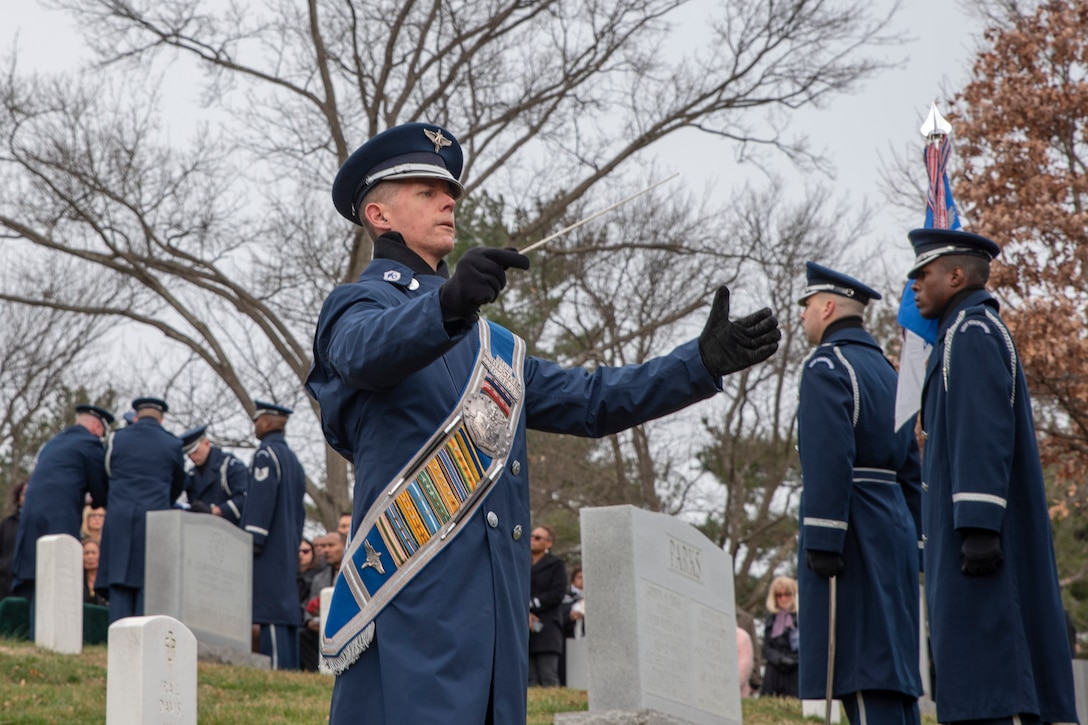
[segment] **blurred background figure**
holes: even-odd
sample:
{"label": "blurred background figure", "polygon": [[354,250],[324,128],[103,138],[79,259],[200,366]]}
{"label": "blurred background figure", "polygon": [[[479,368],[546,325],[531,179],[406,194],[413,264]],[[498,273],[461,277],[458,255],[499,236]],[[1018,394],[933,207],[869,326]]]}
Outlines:
{"label": "blurred background figure", "polygon": [[559,661],[564,648],[564,636],[563,625],[560,619],[561,606],[568,587],[565,564],[562,559],[550,553],[550,549],[554,542],[554,531],[548,526],[539,526],[533,529],[530,542],[531,560],[530,604],[529,611],[529,657],[528,686],[556,687],[560,686],[559,673]]}
{"label": "blurred background figure", "polygon": [[797,582],[793,578],[782,576],[773,579],[765,605],[769,613],[765,621],[762,651],[766,666],[763,679],[762,694],[767,695],[798,697],[798,673]]}
{"label": "blurred background figure", "polygon": [[736,626],[737,656],[740,693],[742,697],[752,697],[752,692],[750,682],[755,656],[753,642],[747,631],[740,626]]}
{"label": "blurred background figure", "polygon": [[14,563],[15,547],[20,514],[25,496],[27,481],[23,481],[12,487],[9,509],[10,513],[0,523],[0,600],[11,595],[12,583],[12,571]]}
{"label": "blurred background figure", "polygon": [[83,599],[84,603],[102,606],[108,606],[108,601],[101,591],[94,589],[99,566],[100,552],[100,547],[98,542],[92,539],[84,539],[83,544],[84,592]]}
{"label": "blurred background figure", "polygon": [[338,524],[337,531],[342,534],[350,540],[351,524],[352,516],[351,512],[343,512],[340,516]]}
{"label": "blurred background figure", "polygon": [[583,571],[581,566],[577,566],[572,569],[570,577],[570,585],[564,598],[561,609],[564,631],[566,638],[580,638],[585,636],[584,616],[585,608],[585,600],[583,586]]}
{"label": "blurred background figure", "polygon": [[105,519],[106,511],[105,507],[96,507],[88,504],[83,507],[82,523],[80,532],[82,540],[90,539],[100,544]]}
{"label": "blurred background figure", "polygon": [[754,696],[761,691],[763,663],[761,653],[760,641],[757,636],[754,617],[745,610],[737,608],[735,614],[736,624],[746,632],[753,645],[753,664],[750,677],[748,681],[750,696]]}
{"label": "blurred background figure", "polygon": [[[300,616],[300,625],[305,625],[307,618],[306,606],[310,599],[311,585],[316,575],[324,568],[324,564],[318,558],[312,541],[304,537],[299,545],[299,565],[296,581],[299,596]],[[314,672],[318,671],[319,658],[317,632],[313,632],[303,627],[300,631],[300,668],[304,671]]]}

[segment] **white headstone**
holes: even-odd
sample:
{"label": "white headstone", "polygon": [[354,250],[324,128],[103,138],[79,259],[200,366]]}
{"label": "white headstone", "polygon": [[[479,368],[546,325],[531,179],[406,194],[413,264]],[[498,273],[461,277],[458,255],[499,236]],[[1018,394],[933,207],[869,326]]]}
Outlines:
{"label": "white headstone", "polygon": [[[826,715],[826,699],[819,700],[802,700],[802,716],[805,718],[817,718],[823,721]],[[840,700],[833,700],[832,705],[830,722],[836,724],[840,722]]]}
{"label": "white headstone", "polygon": [[[326,618],[330,607],[334,590],[334,587],[326,587],[321,590],[320,595],[319,632],[319,643],[324,635]],[[332,670],[326,665],[324,657],[321,656],[319,647],[319,672],[330,675],[333,674]]]}
{"label": "white headstone", "polygon": [[673,517],[626,506],[581,509],[581,533],[587,607],[594,613],[587,626],[589,711],[653,711],[671,719],[702,725],[739,725],[742,718],[737,657],[732,558],[693,527]]}
{"label": "white headstone", "polygon": [[172,617],[159,615],[120,619],[109,627],[106,725],[197,725],[197,641],[192,632],[183,624]]}
{"label": "white headstone", "polygon": [[246,532],[217,516],[176,510],[148,511],[145,568],[145,613],[170,616],[182,621],[197,638],[200,658],[226,663],[267,666],[267,657],[254,657],[251,652],[252,598],[252,537]]}
{"label": "white headstone", "polygon": [[35,641],[38,646],[64,654],[78,654],[82,652],[83,634],[83,598],[84,576],[82,560],[82,545],[73,537],[66,534],[44,536],[38,539],[36,545],[36,574],[34,602],[35,632]]}

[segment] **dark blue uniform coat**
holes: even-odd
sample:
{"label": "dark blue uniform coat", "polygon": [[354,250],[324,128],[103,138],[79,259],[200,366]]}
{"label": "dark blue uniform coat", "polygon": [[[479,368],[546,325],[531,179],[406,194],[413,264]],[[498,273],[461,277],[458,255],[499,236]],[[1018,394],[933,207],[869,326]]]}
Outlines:
{"label": "dark blue uniform coat", "polygon": [[[965,297],[941,320],[937,344],[929,357],[923,394],[922,422],[926,437],[923,464],[926,591],[930,633],[936,673],[937,716],[941,722],[1005,717],[1020,713],[1038,714],[1043,722],[1076,722],[1070,654],[1056,571],[1048,509],[1026,380],[1014,344],[997,312],[998,305],[987,292],[979,290]],[[960,550],[964,526],[999,532],[1004,561],[996,573],[984,577],[961,574]]]}
{"label": "dark blue uniform coat", "polygon": [[[374,642],[335,683],[330,722],[387,724],[440,722],[483,723],[490,713],[494,723],[525,723],[531,530],[525,428],[587,436],[603,436],[681,408],[720,391],[720,381],[707,373],[694,341],[655,361],[621,368],[565,369],[543,359],[527,358],[524,371],[526,399],[505,468],[479,510],[463,526],[463,530],[392,601],[377,618]],[[479,346],[477,325],[451,337],[443,326],[437,291],[444,279],[434,274],[417,275],[405,264],[379,257],[367,267],[359,282],[336,288],[324,303],[315,336],[315,364],[306,387],[320,401],[325,435],[334,448],[354,462],[353,531],[387,483],[432,434],[460,398]]]}
{"label": "dark blue uniform coat", "polygon": [[250,474],[244,463],[232,454],[214,446],[210,450],[204,465],[194,467],[187,477],[185,491],[190,502],[198,500],[210,506],[215,505],[220,507],[224,519],[239,526],[244,507]]}
{"label": "dark blue uniform coat", "polygon": [[107,514],[102,536],[100,563],[95,589],[116,585],[139,589],[143,588],[146,538],[146,512],[170,509],[174,500],[181,494],[185,481],[185,474],[181,441],[152,417],[144,417],[112,434],[106,460],[109,477]]}
{"label": "dark blue uniform coat", "polygon": [[13,583],[29,582],[36,578],[36,541],[43,535],[68,534],[79,540],[85,495],[89,492],[96,507],[106,505],[107,479],[103,462],[105,451],[102,440],[81,425],[74,425],[65,429],[43,446],[28,485],[16,535]]}
{"label": "dark blue uniform coat", "polygon": [[295,454],[288,448],[283,432],[270,432],[262,439],[251,463],[249,489],[242,521],[244,529],[252,535],[254,546],[260,548],[253,561],[253,622],[263,624],[298,626],[300,617],[296,575],[298,567],[298,551],[304,524],[305,473]]}
{"label": "dark blue uniform coat", "polygon": [[798,416],[799,447],[803,478],[799,570],[800,697],[822,699],[826,693],[829,589],[828,580],[813,573],[805,564],[806,549],[840,552],[845,566],[838,578],[836,645],[833,692],[836,697],[863,690],[885,690],[916,696],[922,693],[919,665],[919,562],[920,488],[918,454],[911,424],[894,433],[894,406],[897,375],[872,337],[859,326],[830,332],[803,365]]}

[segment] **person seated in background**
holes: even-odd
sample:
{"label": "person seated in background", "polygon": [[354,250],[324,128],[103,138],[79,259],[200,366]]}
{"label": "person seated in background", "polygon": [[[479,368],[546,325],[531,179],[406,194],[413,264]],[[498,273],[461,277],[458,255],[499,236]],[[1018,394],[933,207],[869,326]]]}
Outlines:
{"label": "person seated in background", "polygon": [[300,668],[304,671],[314,672],[318,671],[319,658],[317,633],[309,631],[305,626],[308,616],[305,608],[309,601],[312,581],[325,567],[323,560],[318,558],[312,541],[304,536],[299,545],[299,565],[296,581],[299,594],[300,612]]}
{"label": "person seated in background", "polygon": [[83,507],[81,530],[80,529],[81,540],[85,540],[90,539],[100,544],[106,513],[106,507],[96,507],[88,504]]}
{"label": "person seated in background", "polygon": [[571,571],[569,588],[563,599],[561,610],[561,617],[566,638],[580,638],[585,636],[584,614],[585,608],[585,600],[583,586],[583,570],[581,566],[575,566]]}
{"label": "person seated in background", "polygon": [[737,655],[739,684],[741,697],[752,697],[752,689],[750,682],[752,671],[754,667],[754,647],[748,632],[740,626],[736,626]]}
{"label": "person seated in background", "polygon": [[769,613],[765,621],[762,653],[767,664],[764,674],[762,690],[764,695],[799,697],[798,662],[797,583],[795,579],[783,576],[773,579],[765,605]]}
{"label": "person seated in background", "polygon": [[104,595],[106,591],[96,591],[95,582],[99,566],[100,550],[99,542],[92,539],[83,539],[83,565],[84,577],[83,598],[84,604],[92,604],[102,606],[108,606],[108,599]]}

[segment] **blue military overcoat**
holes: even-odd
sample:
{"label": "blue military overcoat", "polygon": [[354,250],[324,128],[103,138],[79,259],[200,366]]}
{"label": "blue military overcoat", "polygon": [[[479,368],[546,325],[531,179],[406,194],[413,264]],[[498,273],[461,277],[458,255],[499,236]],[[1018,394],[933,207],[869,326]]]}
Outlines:
{"label": "blue military overcoat", "polygon": [[[525,402],[504,470],[478,511],[463,526],[462,531],[377,615],[374,641],[335,683],[330,721],[334,725],[346,723],[525,723],[531,528],[525,428],[587,436],[603,436],[681,408],[720,391],[720,380],[707,373],[694,341],[655,361],[621,368],[565,369],[545,360],[528,358],[524,367]],[[444,328],[437,292],[444,279],[436,274],[418,274],[404,263],[381,257],[376,256],[357,282],[334,289],[322,308],[315,339],[314,364],[307,387],[320,403],[325,435],[331,445],[354,463],[353,531],[385,486],[449,414],[461,396],[480,344],[477,325],[451,337]]]}
{"label": "blue military overcoat", "polygon": [[299,625],[299,598],[296,583],[299,544],[301,540],[305,518],[304,500],[305,492],[305,474],[302,466],[287,444],[283,432],[276,431],[266,434],[256,452],[250,467],[249,489],[242,520],[244,529],[252,535],[255,548],[253,563],[253,622],[261,624],[287,625],[295,627]]}
{"label": "blue military overcoat", "polygon": [[13,570],[13,585],[36,579],[36,541],[43,536],[57,534],[68,534],[79,540],[85,495],[89,492],[95,507],[106,505],[107,479],[103,461],[105,451],[102,440],[82,425],[74,425],[67,428],[45,444],[39,453],[37,463],[29,481],[17,531]]}
{"label": "blue military overcoat", "polygon": [[210,450],[204,465],[194,467],[188,474],[185,491],[190,502],[198,500],[210,506],[215,505],[220,507],[224,519],[236,525],[240,524],[249,482],[250,473],[245,464],[234,455],[214,445]]}
{"label": "blue military overcoat", "polygon": [[[1026,380],[1013,341],[998,314],[997,301],[980,289],[964,297],[941,319],[937,344],[929,357],[923,394],[922,423],[926,438],[923,463],[926,596],[936,680],[937,715],[940,722],[1007,717],[1019,713],[1036,713],[1043,722],[1076,722],[1070,653],[1057,577],[1045,491]],[[969,577],[960,572],[961,527],[998,531],[1004,560],[995,574]]]}
{"label": "blue military overcoat", "polygon": [[185,475],[181,441],[152,417],[142,417],[132,424],[113,433],[109,440],[106,460],[109,482],[106,519],[102,535],[100,561],[95,588],[120,585],[138,589],[143,587],[144,577],[146,534],[146,512],[170,509],[184,487]]}
{"label": "blue military overcoat", "polygon": [[914,696],[923,692],[919,670],[919,565],[920,487],[918,454],[912,424],[894,432],[894,406],[897,376],[874,339],[859,325],[830,331],[806,361],[801,375],[798,432],[803,484],[800,514],[799,577],[800,697],[823,699],[826,691],[828,641],[829,581],[813,573],[805,564],[806,549],[841,552],[845,566],[838,578],[836,645],[833,692],[836,697],[863,690],[887,690]]}

